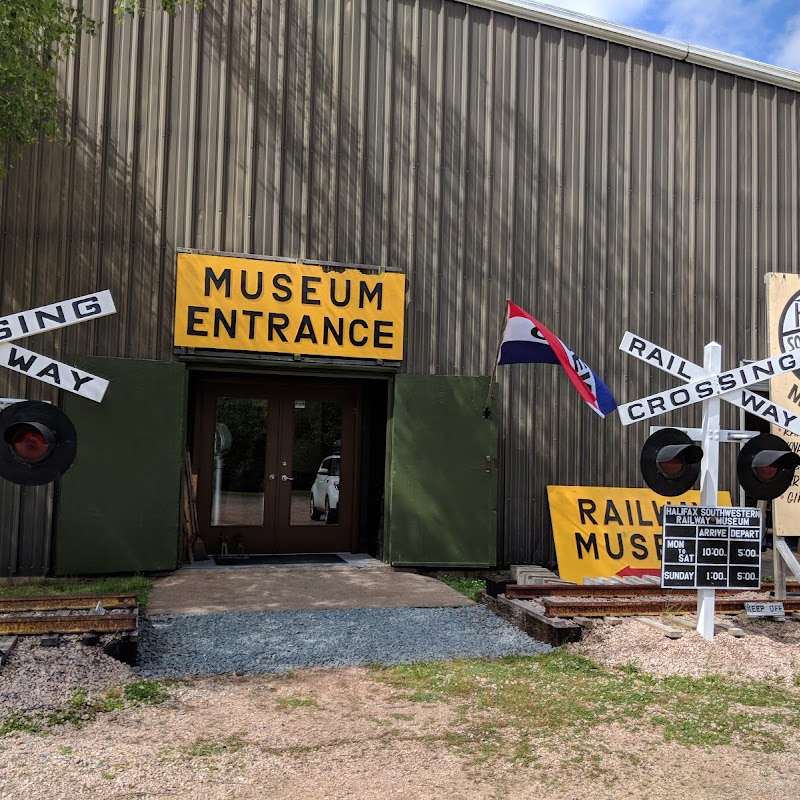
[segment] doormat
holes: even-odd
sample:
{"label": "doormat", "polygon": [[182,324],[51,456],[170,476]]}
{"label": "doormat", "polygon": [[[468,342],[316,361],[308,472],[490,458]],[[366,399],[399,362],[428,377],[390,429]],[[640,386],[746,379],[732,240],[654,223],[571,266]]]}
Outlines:
{"label": "doormat", "polygon": [[256,555],[243,557],[227,556],[213,556],[214,562],[220,566],[270,565],[333,564],[348,563],[336,554],[302,554],[290,555]]}

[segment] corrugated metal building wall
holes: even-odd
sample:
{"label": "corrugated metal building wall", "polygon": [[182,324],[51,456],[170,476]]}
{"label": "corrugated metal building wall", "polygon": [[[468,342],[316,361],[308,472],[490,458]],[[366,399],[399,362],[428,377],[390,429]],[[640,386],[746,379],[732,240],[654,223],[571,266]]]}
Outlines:
{"label": "corrugated metal building wall", "polygon": [[[481,7],[443,0],[206,0],[204,11],[172,20],[159,13],[115,25],[106,2],[92,0],[88,11],[106,21],[98,37],[86,39],[63,73],[66,147],[48,143],[27,155],[0,186],[2,314],[109,287],[120,311],[116,316],[37,338],[37,349],[57,357],[77,353],[170,360],[175,257],[177,247],[395,266],[409,275],[406,371],[423,374],[489,374],[508,296],[540,318],[600,373],[621,402],[664,388],[675,381],[617,352],[627,328],[696,361],[712,338],[723,344],[724,366],[765,355],[764,272],[797,271],[800,246],[799,92]],[[642,485],[636,465],[646,426],[623,429],[616,417],[600,420],[584,407],[561,373],[547,366],[515,366],[502,369],[502,526],[508,562],[549,562],[553,557],[545,485]],[[44,387],[5,374],[0,395],[39,397]],[[697,412],[669,417],[673,424],[699,423]]]}

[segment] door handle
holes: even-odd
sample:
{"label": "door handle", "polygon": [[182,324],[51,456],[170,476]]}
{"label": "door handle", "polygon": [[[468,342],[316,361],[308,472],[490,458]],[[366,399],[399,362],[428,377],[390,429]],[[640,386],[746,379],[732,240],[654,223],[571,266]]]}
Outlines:
{"label": "door handle", "polygon": [[284,473],[281,477],[281,480],[285,482],[288,481],[293,481],[294,477],[285,475]]}

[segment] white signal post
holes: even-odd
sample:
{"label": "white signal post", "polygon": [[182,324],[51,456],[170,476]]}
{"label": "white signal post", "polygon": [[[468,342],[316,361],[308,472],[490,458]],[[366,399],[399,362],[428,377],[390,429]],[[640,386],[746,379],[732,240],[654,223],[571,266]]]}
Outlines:
{"label": "white signal post", "polygon": [[[718,503],[719,441],[741,441],[750,437],[742,432],[720,430],[720,400],[724,400],[791,432],[800,433],[800,416],[750,391],[746,387],[783,373],[800,369],[800,350],[794,350],[738,368],[723,372],[721,368],[721,346],[713,341],[704,348],[704,363],[702,367],[627,331],[620,344],[621,350],[687,382],[687,386],[669,390],[621,405],[618,409],[622,424],[627,425],[699,402],[703,405],[702,429],[682,429],[695,439],[699,431],[703,452],[701,467],[701,506],[714,508]],[[707,640],[713,637],[715,602],[715,589],[699,588],[698,593],[697,631]]]}
{"label": "white signal post", "polygon": [[[702,443],[703,455],[701,463],[701,505],[705,507],[717,507],[718,499],[719,447],[720,435],[720,399],[716,398],[703,400],[702,433]],[[713,639],[715,607],[715,589],[699,588],[698,593],[697,630],[705,639]],[[706,345],[704,352],[704,368],[708,373],[717,374],[721,369],[721,347],[716,341]]]}

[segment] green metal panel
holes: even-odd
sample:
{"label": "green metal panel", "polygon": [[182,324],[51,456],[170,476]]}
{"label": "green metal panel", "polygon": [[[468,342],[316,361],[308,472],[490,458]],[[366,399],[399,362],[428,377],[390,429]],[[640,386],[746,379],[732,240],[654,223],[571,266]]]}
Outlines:
{"label": "green metal panel", "polygon": [[71,394],[65,398],[64,409],[75,425],[78,435],[77,459],[62,480],[62,491],[56,527],[55,574],[87,574],[168,570],[178,565],[182,457],[185,445],[185,369],[182,364],[98,357],[71,357],[67,361],[111,381],[103,402],[99,404]]}
{"label": "green metal panel", "polygon": [[497,431],[495,413],[488,419],[482,417],[489,380],[484,377],[398,375],[395,380],[394,400],[390,423],[390,457],[387,524],[388,532],[387,557],[392,564],[443,566],[492,566],[496,563],[497,541],[496,508],[496,465]]}

